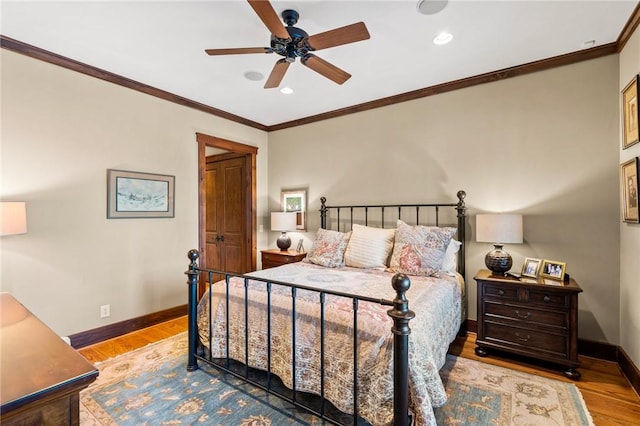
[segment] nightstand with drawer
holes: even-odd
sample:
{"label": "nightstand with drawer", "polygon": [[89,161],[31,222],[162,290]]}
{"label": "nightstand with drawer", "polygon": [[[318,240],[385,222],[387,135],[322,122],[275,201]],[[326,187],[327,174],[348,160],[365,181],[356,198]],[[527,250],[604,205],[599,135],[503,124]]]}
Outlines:
{"label": "nightstand with drawer", "polygon": [[479,356],[488,356],[487,349],[501,350],[565,366],[565,375],[572,379],[578,379],[581,375],[576,369],[579,365],[577,350],[577,337],[578,295],[582,290],[573,278],[563,282],[551,282],[546,283],[541,280],[523,278],[519,280],[508,276],[493,276],[489,270],[480,270],[474,278],[477,282],[477,335],[475,352]]}
{"label": "nightstand with drawer", "polygon": [[300,252],[289,250],[283,251],[279,249],[270,249],[261,251],[262,269],[270,268],[301,261],[306,257],[307,252]]}

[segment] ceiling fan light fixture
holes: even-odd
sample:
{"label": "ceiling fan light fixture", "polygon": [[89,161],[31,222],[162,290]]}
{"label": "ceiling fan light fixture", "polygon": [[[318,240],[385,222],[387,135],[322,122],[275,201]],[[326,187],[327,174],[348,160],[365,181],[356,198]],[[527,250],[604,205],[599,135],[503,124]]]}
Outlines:
{"label": "ceiling fan light fixture", "polygon": [[448,43],[453,39],[453,35],[447,32],[441,32],[434,37],[433,42],[434,44],[439,45],[443,45]]}
{"label": "ceiling fan light fixture", "polygon": [[295,91],[292,88],[288,87],[284,87],[280,89],[280,91],[281,93],[287,95],[291,94]]}
{"label": "ceiling fan light fixture", "polygon": [[444,9],[448,5],[448,0],[419,0],[417,4],[417,9],[419,13],[427,15],[432,15],[438,13]]}

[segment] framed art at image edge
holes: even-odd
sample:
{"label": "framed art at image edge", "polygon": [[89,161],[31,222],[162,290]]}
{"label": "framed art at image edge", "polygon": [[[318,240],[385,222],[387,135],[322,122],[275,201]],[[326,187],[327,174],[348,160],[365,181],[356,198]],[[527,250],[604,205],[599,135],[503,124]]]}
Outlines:
{"label": "framed art at image edge", "polygon": [[639,187],[638,172],[638,165],[639,161],[638,157],[635,157],[621,165],[621,182],[622,218],[624,222],[636,223],[640,222],[639,210],[638,206],[639,202],[638,185]]}
{"label": "framed art at image edge", "polygon": [[111,169],[107,169],[107,218],[175,218],[174,210],[175,176]]}
{"label": "framed art at image edge", "polygon": [[623,131],[623,150],[639,142],[640,140],[640,111],[638,108],[638,88],[640,85],[640,73],[632,78],[632,80],[624,89],[622,93]]}

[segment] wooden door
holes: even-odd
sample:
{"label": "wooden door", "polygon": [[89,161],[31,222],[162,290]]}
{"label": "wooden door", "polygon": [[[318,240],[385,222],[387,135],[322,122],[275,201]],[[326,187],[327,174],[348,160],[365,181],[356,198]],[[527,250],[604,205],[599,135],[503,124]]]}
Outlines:
{"label": "wooden door", "polygon": [[250,251],[246,218],[247,197],[250,196],[247,183],[248,175],[246,168],[246,155],[238,154],[224,154],[207,157],[206,161],[205,176],[205,264],[207,268],[236,273],[244,273],[250,270],[247,253]]}

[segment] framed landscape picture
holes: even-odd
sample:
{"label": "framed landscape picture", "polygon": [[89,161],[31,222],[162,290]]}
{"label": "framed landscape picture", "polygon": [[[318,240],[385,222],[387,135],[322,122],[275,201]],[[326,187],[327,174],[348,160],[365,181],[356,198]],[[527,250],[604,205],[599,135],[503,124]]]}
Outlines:
{"label": "framed landscape picture", "polygon": [[174,218],[174,202],[175,180],[174,176],[120,170],[107,169],[107,218]]}
{"label": "framed landscape picture", "polygon": [[638,107],[638,87],[640,84],[640,75],[636,75],[632,80],[625,88],[622,93],[623,130],[623,150],[639,142],[640,140],[640,132],[639,128],[640,114]]}
{"label": "framed landscape picture", "polygon": [[638,193],[638,163],[639,161],[637,156],[621,165],[621,183],[622,217],[624,222],[639,223],[640,221],[638,206],[639,202]]}

